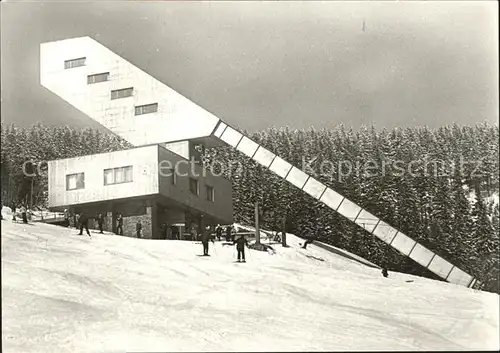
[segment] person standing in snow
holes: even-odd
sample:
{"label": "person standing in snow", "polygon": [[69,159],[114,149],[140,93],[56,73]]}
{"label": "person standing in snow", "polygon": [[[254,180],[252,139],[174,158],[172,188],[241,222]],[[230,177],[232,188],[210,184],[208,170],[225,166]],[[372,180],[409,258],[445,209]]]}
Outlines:
{"label": "person standing in snow", "polygon": [[225,233],[226,241],[229,242],[231,238],[231,227],[228,225],[225,230]]}
{"label": "person standing in snow", "polygon": [[203,246],[203,255],[208,257],[209,243],[207,242],[212,241],[213,244],[214,243],[214,239],[211,236],[210,228],[211,227],[207,226],[204,231],[202,235],[201,239]]}
{"label": "person standing in snow", "polygon": [[88,216],[85,212],[82,212],[80,215],[79,219],[80,227],[80,231],[78,235],[83,235],[83,229],[85,226],[85,229],[87,233],[87,234],[90,238],[91,236],[88,226],[89,217]]}
{"label": "person standing in snow", "polygon": [[386,279],[388,276],[388,271],[386,266],[384,265],[382,269],[382,274]]}
{"label": "person standing in snow", "polygon": [[245,238],[244,235],[240,235],[240,236],[237,240],[233,241],[233,245],[237,244],[236,245],[237,253],[238,253],[237,260],[239,263],[241,259],[243,261],[241,262],[246,262],[245,257],[245,246],[249,246],[248,242]]}
{"label": "person standing in snow", "polygon": [[198,239],[198,233],[196,228],[197,227],[193,225],[191,229],[191,233],[192,239],[193,241],[197,241]]}
{"label": "person standing in snow", "polygon": [[26,224],[28,223],[27,215],[27,211],[25,206],[21,206],[20,212],[21,212],[23,223]]}
{"label": "person standing in snow", "polygon": [[98,225],[100,233],[101,234],[103,234],[103,227],[104,221],[104,217],[102,213],[99,213],[97,217]]}
{"label": "person standing in snow", "polygon": [[222,232],[223,230],[221,226],[219,225],[217,225],[216,231],[216,235],[219,242],[220,241],[222,236]]}
{"label": "person standing in snow", "polygon": [[69,213],[67,209],[64,209],[64,223],[66,227],[69,227],[70,223],[69,220]]}
{"label": "person standing in snow", "polygon": [[168,232],[169,232],[169,228],[166,227],[168,226],[164,223],[163,222],[160,228],[162,236],[162,239],[169,239]]}
{"label": "person standing in snow", "polygon": [[142,238],[142,225],[141,220],[138,220],[137,224],[136,225],[137,238]]}
{"label": "person standing in snow", "polygon": [[121,214],[118,214],[117,219],[117,223],[116,234],[119,235],[123,235],[123,218]]}
{"label": "person standing in snow", "polygon": [[306,249],[308,244],[312,244],[313,243],[315,239],[314,239],[311,237],[307,239],[306,240],[303,245],[302,248],[305,249]]}

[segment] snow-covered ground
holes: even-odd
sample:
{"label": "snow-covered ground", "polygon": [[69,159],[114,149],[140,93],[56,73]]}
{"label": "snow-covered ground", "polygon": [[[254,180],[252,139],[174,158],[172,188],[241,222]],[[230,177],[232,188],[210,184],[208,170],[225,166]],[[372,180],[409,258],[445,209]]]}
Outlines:
{"label": "snow-covered ground", "polygon": [[235,351],[388,350],[462,350],[499,349],[499,296],[454,285],[404,274],[390,273],[389,279],[383,277],[379,271],[312,245],[306,250],[298,249],[299,240],[290,234],[287,239],[290,248],[275,247],[277,255],[247,250],[247,264],[235,263],[235,249],[218,242],[210,247],[211,257],[199,257],[202,245],[184,241],[144,240],[110,235],[78,236],[75,230],[39,223],[31,225],[2,221],[2,333],[3,353],[50,352]]}
{"label": "snow-covered ground", "polygon": [[[53,212],[46,210],[29,210],[27,214],[29,220],[34,221],[52,220],[59,219],[64,219],[64,213],[60,212]],[[1,211],[2,216],[7,219],[12,219],[13,215],[12,209],[6,206],[2,206]],[[16,212],[16,217],[21,219],[21,213],[19,209]]]}

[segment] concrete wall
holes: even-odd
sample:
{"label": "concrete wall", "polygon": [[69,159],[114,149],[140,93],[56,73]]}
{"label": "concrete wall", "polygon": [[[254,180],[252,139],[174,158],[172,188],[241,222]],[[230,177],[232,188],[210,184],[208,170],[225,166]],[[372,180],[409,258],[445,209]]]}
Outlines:
{"label": "concrete wall", "polygon": [[[191,166],[187,161],[164,148],[159,145],[159,169],[162,170],[162,167],[172,167],[177,168],[176,185],[172,185],[172,176],[160,176],[159,185],[160,194],[179,202],[200,212],[205,213],[226,223],[233,223],[232,191],[232,185],[229,180],[211,175],[209,171],[205,171],[205,176],[203,176],[203,170],[200,166],[196,165]],[[194,176],[199,182],[199,196],[192,194],[189,187],[189,176]],[[206,194],[205,185],[213,186],[215,193],[215,202],[206,201]],[[167,169],[164,169],[162,174],[167,175]],[[164,163],[161,161],[171,161],[172,164]]]}
{"label": "concrete wall", "polygon": [[[40,44],[40,79],[42,85],[91,118],[136,146],[182,140],[210,135],[218,122],[218,118],[108,49],[90,37],[82,37]],[[134,87],[133,97],[110,100],[111,90]],[[158,103],[158,112],[135,116],[135,106]],[[92,84],[87,84],[87,75],[109,72],[109,81]],[[81,58],[86,57],[85,66],[68,69],[63,68],[65,60]]]}
{"label": "concrete wall", "polygon": [[[49,207],[56,207],[124,198],[158,193],[159,189],[158,180],[158,146],[148,146],[128,150],[50,161],[48,165],[48,181]],[[127,166],[133,165],[133,182],[110,185],[104,185],[104,169]],[[85,189],[66,190],[66,175],[85,172]]]}
{"label": "concrete wall", "polygon": [[143,238],[148,239],[153,239],[153,206],[146,206],[146,213],[141,215],[132,215],[123,217],[123,232],[124,230],[123,236],[136,237],[136,225],[139,219],[141,220],[143,232]]}

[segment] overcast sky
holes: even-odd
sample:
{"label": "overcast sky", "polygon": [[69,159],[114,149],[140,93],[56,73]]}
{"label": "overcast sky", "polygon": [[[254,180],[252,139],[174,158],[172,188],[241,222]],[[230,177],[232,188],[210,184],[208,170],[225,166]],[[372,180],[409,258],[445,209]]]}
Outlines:
{"label": "overcast sky", "polygon": [[451,123],[468,124],[485,121],[498,125],[498,6],[496,1],[432,2],[219,2],[215,3],[127,2],[64,3],[60,2],[1,3],[1,77],[2,121],[26,126],[37,121],[47,124],[66,124],[78,127],[97,126],[90,119],[42,87],[39,82],[39,43],[88,35],[227,122],[251,131],[276,126],[329,128],[342,123],[357,129],[361,124],[383,127],[426,125],[433,127]]}

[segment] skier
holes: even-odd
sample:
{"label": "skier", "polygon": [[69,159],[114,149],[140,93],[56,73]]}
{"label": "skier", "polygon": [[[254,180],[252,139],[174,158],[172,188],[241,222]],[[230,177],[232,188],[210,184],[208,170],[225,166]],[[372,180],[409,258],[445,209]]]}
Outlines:
{"label": "skier", "polygon": [[141,220],[138,220],[137,224],[136,225],[137,238],[141,238],[142,236],[142,225]]}
{"label": "skier", "polygon": [[383,266],[382,270],[382,274],[386,279],[388,276],[388,271],[386,267],[387,266]]}
{"label": "skier", "polygon": [[207,242],[211,241],[215,244],[214,240],[211,236],[210,232],[210,228],[211,227],[207,226],[202,235],[202,239],[201,239],[203,246],[203,255],[205,256],[209,256],[208,252],[209,248],[209,243]]}
{"label": "skier", "polygon": [[116,234],[119,235],[123,235],[123,218],[121,214],[118,214],[117,219],[117,223]]}
{"label": "skier", "polygon": [[237,244],[236,245],[236,247],[238,254],[237,262],[238,261],[239,263],[242,258],[242,262],[246,262],[245,257],[245,251],[244,253],[245,246],[249,246],[248,242],[245,238],[244,235],[240,235],[240,236],[237,240],[233,241],[233,245]]}
{"label": "skier", "polygon": [[315,239],[311,237],[307,239],[306,240],[303,245],[302,248],[305,249],[306,249],[308,244],[312,244],[313,243]]}
{"label": "skier", "polygon": [[216,235],[219,242],[222,236],[222,232],[223,230],[221,226],[219,225],[217,225],[216,231]]}
{"label": "skier", "polygon": [[21,209],[20,209],[22,217],[23,223],[26,224],[28,223],[27,215],[27,211],[25,207],[26,206],[21,206]]}
{"label": "skier", "polygon": [[66,227],[69,227],[70,222],[69,221],[69,213],[67,209],[64,209],[64,223]]}
{"label": "skier", "polygon": [[231,241],[231,226],[228,225],[226,228],[226,241],[229,242]]}
{"label": "skier", "polygon": [[103,229],[104,217],[102,213],[99,213],[98,216],[97,221],[98,219],[98,223],[100,234],[103,234]]}
{"label": "skier", "polygon": [[198,239],[198,234],[197,230],[195,226],[193,226],[191,230],[191,234],[192,238],[193,241],[197,241]]}
{"label": "skier", "polygon": [[81,213],[80,214],[79,220],[80,226],[80,233],[77,235],[83,235],[83,229],[85,226],[85,229],[89,237],[91,237],[91,235],[88,226],[89,217],[83,212]]}
{"label": "skier", "polygon": [[179,240],[180,238],[179,229],[177,227],[173,226],[171,228],[171,237],[172,239],[176,239]]}

